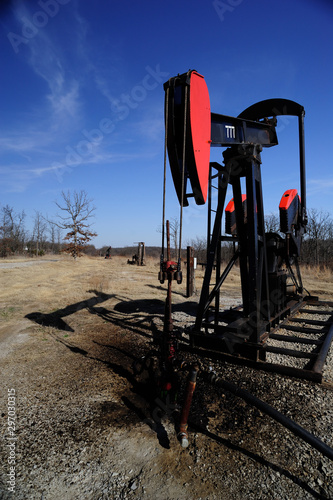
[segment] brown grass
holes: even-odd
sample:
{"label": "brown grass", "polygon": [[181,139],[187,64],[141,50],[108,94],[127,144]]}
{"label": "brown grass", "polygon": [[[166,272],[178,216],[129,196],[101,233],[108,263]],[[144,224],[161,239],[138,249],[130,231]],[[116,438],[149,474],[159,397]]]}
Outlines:
{"label": "brown grass", "polygon": [[[67,257],[59,257],[56,262],[49,262],[45,259],[28,267],[0,268],[0,322],[22,318],[27,314],[34,312],[49,313],[89,299],[103,293],[111,296],[107,302],[107,307],[111,306],[120,301],[127,300],[158,298],[165,300],[165,290],[161,287],[157,278],[158,270],[158,262],[147,260],[147,267],[129,266],[126,258],[116,257],[110,260],[99,258],[82,257],[75,262]],[[184,294],[186,285],[181,284]]]}
{"label": "brown grass", "polygon": [[[75,262],[68,257],[60,256],[56,262],[50,262],[45,259],[28,267],[0,268],[0,322],[22,318],[26,314],[36,311],[44,313],[49,313],[65,307],[88,299],[102,293],[110,295],[106,306],[111,306],[120,301],[126,301],[146,299],[158,299],[164,301],[166,294],[166,284],[161,285],[158,280],[159,263],[157,259],[147,259],[146,267],[131,266],[127,264],[127,259],[123,257],[115,257],[110,260],[94,257],[82,257]],[[326,300],[333,300],[333,276],[331,271],[327,269],[311,268],[306,267],[302,269],[303,282],[306,289],[311,293],[317,295]],[[239,269],[234,266],[223,286],[223,294],[235,296],[240,296],[240,288]],[[183,281],[181,285],[174,284],[174,302],[181,302],[195,298],[186,299],[186,267],[183,271]],[[197,292],[196,301],[200,293],[204,272],[200,267],[196,272],[195,280]],[[11,262],[6,259],[5,263]]]}
{"label": "brown grass", "polygon": [[319,295],[319,298],[326,300],[333,300],[333,273],[331,269],[327,267],[312,266],[301,266],[301,273],[304,287],[313,295]]}

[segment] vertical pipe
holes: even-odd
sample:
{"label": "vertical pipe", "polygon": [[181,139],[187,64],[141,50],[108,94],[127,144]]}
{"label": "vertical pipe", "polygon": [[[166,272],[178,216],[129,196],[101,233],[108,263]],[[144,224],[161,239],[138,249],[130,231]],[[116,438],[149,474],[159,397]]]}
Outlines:
{"label": "vertical pipe", "polygon": [[168,219],[166,222],[167,240],[167,260],[168,262],[171,261],[170,250],[170,224]]}
{"label": "vertical pipe", "polygon": [[[171,363],[175,354],[175,343],[173,333],[172,308],[172,271],[169,267],[166,271],[167,273],[168,284],[167,291],[167,296],[165,304],[164,324],[163,333],[163,353],[162,355],[164,364],[167,370],[170,370]],[[167,265],[170,265],[170,237],[169,222],[167,219],[166,223],[167,241]]]}
{"label": "vertical pipe", "polygon": [[[215,279],[215,283],[217,284],[219,282],[221,273],[221,232],[222,220],[221,218],[221,223],[219,227],[219,231],[217,243],[216,254],[216,260]],[[215,300],[214,321],[215,325],[218,325],[219,321],[220,305],[220,290],[219,286],[216,290],[215,295]]]}
{"label": "vertical pipe", "polygon": [[199,369],[198,365],[194,365],[189,373],[184,403],[182,409],[180,420],[180,425],[179,429],[178,438],[180,441],[182,447],[184,448],[188,447],[189,442],[188,441],[188,435],[187,431],[188,425],[188,419],[189,413],[194,391],[196,386],[196,382],[197,376]]}
{"label": "vertical pipe", "polygon": [[244,315],[249,315],[249,281],[248,258],[248,249],[247,228],[245,224],[242,197],[240,177],[238,176],[232,182],[234,204],[235,204],[238,247],[240,254],[240,269],[241,287]]}
{"label": "vertical pipe", "polygon": [[184,102],[185,100],[184,109],[184,123],[183,140],[182,163],[182,179],[181,196],[180,219],[179,238],[178,261],[178,265],[180,268],[181,256],[182,234],[183,207],[184,203],[184,197],[185,175],[186,151],[186,145],[187,123],[187,107],[188,91],[188,87],[186,84],[185,89],[185,93]]}
{"label": "vertical pipe", "polygon": [[193,247],[189,246],[187,248],[187,282],[186,295],[187,297],[191,297],[193,295],[194,291],[194,262],[193,251]]}
{"label": "vertical pipe", "polygon": [[[172,275],[169,269],[166,269],[168,281],[167,296],[165,306],[164,326],[164,330],[165,346],[169,344],[169,336],[173,329],[172,321],[171,298],[171,293]],[[167,243],[167,266],[170,261],[170,237],[169,222],[167,219],[166,223]],[[167,359],[169,355],[168,352],[169,350],[167,346],[165,356]]]}
{"label": "vertical pipe", "polygon": [[[258,234],[261,239],[260,245],[259,266],[259,282],[260,286],[258,290],[258,295],[260,312],[262,317],[270,322],[270,308],[263,308],[263,302],[266,302],[270,298],[267,259],[266,239],[265,230],[265,220],[263,200],[262,186],[260,164],[257,165],[257,176],[256,189],[258,217]],[[260,162],[260,153],[257,156]]]}
{"label": "vertical pipe", "polygon": [[169,86],[166,91],[165,104],[165,134],[164,157],[164,169],[163,192],[163,200],[162,223],[162,256],[161,261],[163,257],[164,259],[165,228],[165,212],[166,190],[166,170],[167,158],[167,154],[168,126],[169,91]]}
{"label": "vertical pipe", "polygon": [[256,172],[257,164],[253,156],[247,166],[246,178],[247,212],[248,249],[247,253],[248,259],[248,282],[249,308],[248,315],[254,314],[254,320],[259,307],[258,296],[258,251],[259,247],[258,234],[258,216],[257,209],[256,186]]}
{"label": "vertical pipe", "polygon": [[207,238],[206,259],[206,265],[208,261],[208,253],[210,244],[211,234],[211,216],[212,196],[212,165],[210,162],[209,170],[209,174],[208,195],[208,210],[207,231]]}
{"label": "vertical pipe", "polygon": [[302,114],[298,116],[299,122],[299,139],[300,161],[300,179],[301,199],[301,203],[302,223],[305,224],[306,222],[306,185],[305,162],[305,152],[304,129],[304,117],[305,113],[303,109]]}

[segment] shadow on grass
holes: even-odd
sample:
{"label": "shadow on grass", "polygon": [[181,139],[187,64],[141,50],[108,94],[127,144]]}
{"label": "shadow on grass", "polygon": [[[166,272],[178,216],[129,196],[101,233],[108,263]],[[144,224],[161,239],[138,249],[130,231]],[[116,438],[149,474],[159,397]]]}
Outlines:
{"label": "shadow on grass", "polygon": [[[142,336],[151,338],[158,334],[158,328],[154,321],[158,318],[163,321],[165,305],[165,301],[158,299],[149,299],[129,300],[119,297],[114,294],[106,294],[93,289],[88,291],[96,296],[67,306],[50,313],[34,312],[29,313],[24,317],[42,326],[51,327],[68,332],[74,332],[73,328],[67,324],[63,318],[85,309],[91,314],[97,315],[104,321]],[[172,311],[175,313],[184,313],[194,318],[196,313],[197,302],[192,301],[172,305]],[[113,298],[119,299],[119,302],[112,308],[101,307],[99,305]]]}
{"label": "shadow on grass", "polygon": [[75,332],[62,318],[73,314],[81,310],[86,309],[90,309],[96,305],[106,301],[114,297],[114,295],[110,295],[98,292],[94,290],[88,290],[96,294],[96,296],[89,299],[72,304],[51,313],[32,312],[26,315],[25,317],[43,326],[48,326],[56,328],[60,330]]}

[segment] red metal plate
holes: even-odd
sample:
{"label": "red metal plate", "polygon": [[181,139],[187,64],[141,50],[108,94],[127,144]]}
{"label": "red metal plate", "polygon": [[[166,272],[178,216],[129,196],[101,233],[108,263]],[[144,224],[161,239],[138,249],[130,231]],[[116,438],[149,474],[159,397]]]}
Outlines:
{"label": "red metal plate", "polygon": [[[235,209],[234,198],[232,198],[227,205],[225,209],[225,212],[228,212],[233,213]],[[242,194],[242,201],[243,203],[246,199],[246,194]]]}
{"label": "red metal plate", "polygon": [[287,210],[290,206],[294,199],[297,195],[297,190],[295,189],[290,189],[286,191],[285,192],[282,197],[280,203],[279,208],[283,210]]}
{"label": "red metal plate", "polygon": [[211,136],[211,117],[209,93],[206,83],[203,76],[194,71],[191,73],[190,88],[190,123],[194,157],[195,160],[189,171],[189,175],[196,203],[199,204],[205,204],[207,197],[209,170]]}
{"label": "red metal plate", "polygon": [[[225,209],[225,232],[228,234],[236,235],[237,233],[236,220],[236,212],[235,207],[234,198],[232,198],[227,205]],[[247,219],[246,194],[242,194],[242,204],[244,223],[246,223]]]}

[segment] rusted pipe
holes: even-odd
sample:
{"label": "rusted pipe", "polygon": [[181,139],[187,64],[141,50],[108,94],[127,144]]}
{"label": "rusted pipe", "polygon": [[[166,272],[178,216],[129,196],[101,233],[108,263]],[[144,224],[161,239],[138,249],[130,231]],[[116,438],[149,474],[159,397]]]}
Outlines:
{"label": "rusted pipe", "polygon": [[195,364],[189,373],[188,378],[186,390],[184,403],[182,409],[180,420],[179,432],[177,436],[183,448],[187,448],[189,443],[187,430],[188,426],[188,419],[189,413],[194,391],[196,386],[196,382],[197,376],[199,370],[199,366]]}

